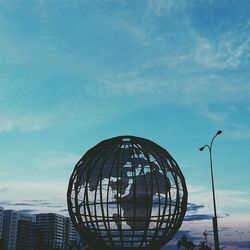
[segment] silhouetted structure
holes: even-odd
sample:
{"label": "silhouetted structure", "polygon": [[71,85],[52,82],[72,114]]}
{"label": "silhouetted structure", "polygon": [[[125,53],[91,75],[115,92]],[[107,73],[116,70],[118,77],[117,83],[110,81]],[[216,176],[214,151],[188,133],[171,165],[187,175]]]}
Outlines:
{"label": "silhouetted structure", "polygon": [[199,246],[198,244],[198,249],[201,250],[211,250],[211,247],[209,246],[204,242],[200,242]]}
{"label": "silhouetted structure", "polygon": [[215,138],[223,132],[220,130],[219,129],[212,139],[209,146],[208,144],[207,144],[200,148],[198,149],[201,151],[203,151],[206,147],[209,149],[210,163],[211,180],[212,184],[213,203],[214,211],[214,216],[212,220],[213,224],[214,241],[215,249],[216,250],[220,250],[219,237],[218,229],[217,216],[216,203],[215,190],[214,183],[213,168],[212,153],[212,149],[213,143]]}
{"label": "silhouetted structure", "polygon": [[16,246],[16,250],[34,250],[35,248],[35,236],[36,222],[32,221],[19,220],[18,223],[17,233]]}
{"label": "silhouetted structure", "polygon": [[[27,230],[28,225],[31,225],[35,220],[36,219],[34,215],[23,213],[13,210],[4,210],[3,230],[3,239],[5,246],[6,250],[16,250],[17,248],[17,239],[18,229],[19,223],[26,221],[30,222],[31,223],[26,224],[26,227],[20,227],[19,229],[22,230],[22,229]],[[20,234],[25,233],[23,232],[19,231]],[[33,241],[29,238],[29,242]],[[18,247],[21,247],[20,243]]]}
{"label": "silhouetted structure", "polygon": [[53,213],[42,213],[36,215],[37,227],[37,229],[35,233],[36,235],[36,239],[37,249],[40,250],[50,250],[55,249],[62,250],[69,249],[69,247],[70,243],[76,239],[75,231],[73,227],[72,226],[71,221],[66,217],[65,216]]}
{"label": "silhouetted structure", "polygon": [[4,240],[1,238],[0,241],[0,250],[5,250]]}
{"label": "silhouetted structure", "polygon": [[197,247],[192,241],[188,240],[186,236],[184,234],[178,241],[176,245],[176,246],[179,250],[180,247],[184,247],[185,249],[186,250],[192,250],[196,247]]}
{"label": "silhouetted structure", "polygon": [[[80,242],[79,237],[75,230],[69,217],[53,213],[44,213],[35,215],[24,213],[20,211],[10,210],[5,210],[2,208],[0,208],[0,212],[4,213],[3,222],[3,229],[2,240],[0,237],[0,250],[68,250],[74,241]],[[77,245],[81,246],[80,244]]]}
{"label": "silhouetted structure", "polygon": [[0,208],[0,239],[2,239],[3,235],[3,222],[4,214],[4,210],[1,206]]}
{"label": "silhouetted structure", "polygon": [[186,211],[187,201],[187,191],[184,178],[176,162],[170,154],[164,149],[150,140],[132,136],[120,136],[103,141],[88,151],[80,160],[76,165],[69,182],[67,197],[68,201],[68,209],[73,223],[81,235],[82,239],[95,249],[158,249],[168,242],[175,234],[181,225],[184,216]]}

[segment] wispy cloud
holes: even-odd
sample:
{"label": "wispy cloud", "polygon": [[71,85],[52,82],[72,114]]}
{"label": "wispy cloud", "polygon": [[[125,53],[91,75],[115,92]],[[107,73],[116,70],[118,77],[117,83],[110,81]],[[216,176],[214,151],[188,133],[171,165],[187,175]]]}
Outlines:
{"label": "wispy cloud", "polygon": [[[244,191],[240,190],[218,190],[217,192],[217,196],[218,200],[220,200],[221,205],[219,205],[223,207],[223,209],[229,208],[228,209],[236,206],[243,207],[249,207],[250,205],[250,199],[248,190]],[[227,198],[230,197],[230,199]]]}
{"label": "wispy cloud", "polygon": [[7,187],[1,187],[0,190],[0,192],[4,192],[10,189]]}
{"label": "wispy cloud", "polygon": [[225,135],[227,138],[235,140],[239,140],[243,139],[248,140],[250,137],[250,129],[242,128],[229,128],[227,131],[227,133]]}
{"label": "wispy cloud", "polygon": [[205,207],[206,206],[192,203],[188,203],[187,211],[195,213],[196,212],[200,209]]}
{"label": "wispy cloud", "polygon": [[213,43],[205,39],[200,37],[198,40],[194,58],[197,63],[205,67],[205,68],[209,68],[219,70],[238,67],[242,62],[244,60],[249,56],[250,50],[249,52],[250,46],[250,38],[241,42],[238,45],[239,37],[235,37],[236,34],[229,33],[225,35],[221,38],[214,42]]}
{"label": "wispy cloud", "polygon": [[172,10],[174,8],[176,8],[184,5],[185,3],[185,1],[179,0],[150,0],[148,1],[149,5],[149,9],[156,15],[159,16],[163,14],[164,12]]}
{"label": "wispy cloud", "polygon": [[6,133],[14,130],[29,131],[33,131],[40,130],[46,128],[47,128],[53,125],[53,120],[56,118],[51,114],[12,114],[6,115],[0,115],[0,133]]}
{"label": "wispy cloud", "polygon": [[[217,207],[219,215],[227,214],[229,210],[230,211],[237,211],[239,207],[244,208],[245,208],[249,207],[250,203],[249,194],[247,190],[246,191],[238,190],[225,190],[217,189],[216,194],[217,199],[219,202],[217,205]],[[212,210],[212,201],[211,192],[209,188],[208,187],[198,186],[190,186],[188,187],[189,191],[189,201],[192,203],[205,205],[201,208],[200,209],[200,213],[203,213],[210,214]],[[230,197],[230,199],[227,198]],[[245,213],[247,212],[246,210]]]}
{"label": "wispy cloud", "polygon": [[35,210],[27,209],[21,209],[23,210],[18,210],[19,212],[24,213],[30,214],[34,214],[38,211]]}
{"label": "wispy cloud", "polygon": [[[223,32],[212,39],[208,38],[197,29],[190,19],[189,15],[185,16],[176,23],[171,18],[171,12],[180,8],[188,9],[186,1],[158,0],[156,1],[148,1],[140,13],[140,18],[128,18],[128,10],[122,7],[119,15],[109,17],[105,11],[100,15],[108,18],[103,21],[95,17],[94,24],[101,28],[104,22],[107,27],[107,33],[102,33],[102,39],[114,34],[114,38],[126,37],[131,47],[133,56],[124,56],[124,61],[120,58],[121,50],[111,45],[109,40],[104,43],[106,53],[100,55],[95,61],[92,54],[87,56],[85,61],[79,56],[79,50],[74,50],[66,43],[56,43],[55,37],[51,38],[52,42],[46,41],[43,31],[38,32],[35,43],[28,40],[30,46],[17,46],[19,41],[14,34],[2,28],[10,42],[7,42],[3,37],[0,41],[0,47],[8,63],[16,62],[21,67],[41,68],[39,79],[30,75],[29,81],[37,83],[53,79],[54,67],[56,67],[56,71],[66,75],[78,91],[71,90],[63,97],[58,99],[57,107],[50,110],[49,114],[35,114],[31,110],[30,114],[5,115],[0,120],[0,133],[12,131],[16,129],[23,131],[39,130],[50,127],[57,123],[68,120],[59,112],[63,109],[67,117],[71,115],[72,120],[80,120],[85,127],[90,124],[99,123],[114,119],[120,112],[122,104],[118,101],[110,102],[104,101],[119,96],[128,97],[139,107],[152,104],[172,103],[188,107],[214,123],[226,123],[231,114],[226,110],[215,110],[211,107],[215,102],[219,104],[226,104],[230,102],[239,103],[249,100],[250,86],[244,77],[240,78],[233,74],[227,77],[221,73],[228,69],[236,69],[241,65],[247,63],[249,54],[250,38],[242,32],[242,26],[237,30]],[[178,32],[171,30],[166,21],[166,29],[159,29],[157,20],[151,22],[152,14],[156,18],[163,16],[178,28]],[[92,52],[99,49],[92,44],[87,44]],[[130,112],[133,106],[129,104],[123,112]],[[112,55],[119,63],[111,62],[108,55]],[[101,107],[105,107],[108,111],[104,118]],[[146,53],[142,53],[140,46],[147,46]],[[28,81],[26,77],[22,78],[22,82]],[[36,50],[38,43],[41,53]],[[93,9],[97,8],[97,4],[93,4]],[[177,44],[173,47],[177,41],[185,41]],[[86,79],[81,75],[88,75]],[[40,25],[45,25],[42,20]],[[70,27],[75,27],[71,22]],[[12,78],[7,83],[14,81]],[[99,60],[102,62],[100,67]],[[11,48],[15,48],[12,52]]]}
{"label": "wispy cloud", "polygon": [[204,116],[209,120],[215,123],[219,124],[223,124],[225,122],[229,115],[228,112],[218,111],[213,111],[208,108],[210,107],[205,107],[205,110],[203,105],[201,105],[202,107],[200,109],[200,113]]}
{"label": "wispy cloud", "polygon": [[[59,212],[61,209],[66,208],[66,198],[67,182],[63,182],[29,181],[16,181],[6,183],[6,182],[1,181],[1,186],[6,184],[9,188],[8,192],[3,193],[1,198],[2,200],[0,203],[5,209],[13,209],[20,210],[29,209],[33,210],[37,212]],[[39,197],[39,199],[36,198]]]}
{"label": "wispy cloud", "polygon": [[211,215],[201,214],[198,214],[194,215],[189,215],[185,216],[184,220],[187,221],[195,221],[206,220],[210,219],[211,220],[213,216]]}
{"label": "wispy cloud", "polygon": [[66,169],[71,169],[71,171],[81,157],[80,155],[72,153],[66,152],[52,151],[52,152],[41,154],[34,157],[32,161],[34,162],[34,167],[35,167],[40,170],[44,171],[48,171],[50,169],[62,171]]}

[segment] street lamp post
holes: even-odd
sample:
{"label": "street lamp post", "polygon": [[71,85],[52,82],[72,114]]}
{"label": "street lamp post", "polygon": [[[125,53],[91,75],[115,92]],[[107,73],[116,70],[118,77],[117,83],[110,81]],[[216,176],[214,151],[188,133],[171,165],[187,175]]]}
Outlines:
{"label": "street lamp post", "polygon": [[[240,232],[236,230],[235,232],[239,235],[240,243],[241,245],[242,240],[242,236],[244,233],[245,232]],[[242,249],[242,248],[241,247],[241,249]]]}
{"label": "street lamp post", "polygon": [[205,238],[205,243],[207,246],[207,234],[208,236],[206,229],[203,233],[203,235]]}
{"label": "street lamp post", "polygon": [[206,147],[209,149],[210,163],[211,178],[212,184],[213,203],[214,211],[213,224],[214,240],[215,250],[219,250],[220,249],[219,244],[218,226],[217,219],[216,204],[215,193],[214,182],[213,171],[212,154],[212,148],[213,142],[216,137],[222,133],[222,132],[223,131],[219,130],[212,139],[209,146],[208,144],[207,144],[200,148],[198,149],[201,151],[203,151]]}

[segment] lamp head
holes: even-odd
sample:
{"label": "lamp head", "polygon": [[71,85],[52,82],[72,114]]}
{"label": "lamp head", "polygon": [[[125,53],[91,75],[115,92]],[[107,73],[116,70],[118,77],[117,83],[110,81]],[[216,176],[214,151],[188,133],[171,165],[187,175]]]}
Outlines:
{"label": "lamp head", "polygon": [[222,133],[222,131],[220,130],[218,130],[216,134],[217,135],[223,134]]}
{"label": "lamp head", "polygon": [[201,151],[203,151],[206,146],[206,145],[200,148],[198,149]]}

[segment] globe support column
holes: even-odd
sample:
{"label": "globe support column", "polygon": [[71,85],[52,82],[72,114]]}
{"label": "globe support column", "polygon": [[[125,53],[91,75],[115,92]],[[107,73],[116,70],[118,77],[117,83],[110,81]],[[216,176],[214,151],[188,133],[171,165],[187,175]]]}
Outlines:
{"label": "globe support column", "polygon": [[217,219],[216,203],[215,192],[214,182],[213,171],[212,153],[212,148],[213,142],[216,137],[222,133],[222,132],[223,131],[219,130],[212,139],[210,145],[206,144],[198,150],[203,151],[206,146],[209,150],[210,161],[210,165],[211,179],[212,185],[213,203],[214,212],[214,216],[212,220],[213,222],[214,241],[215,250],[219,250],[220,249],[219,242],[218,226]]}

